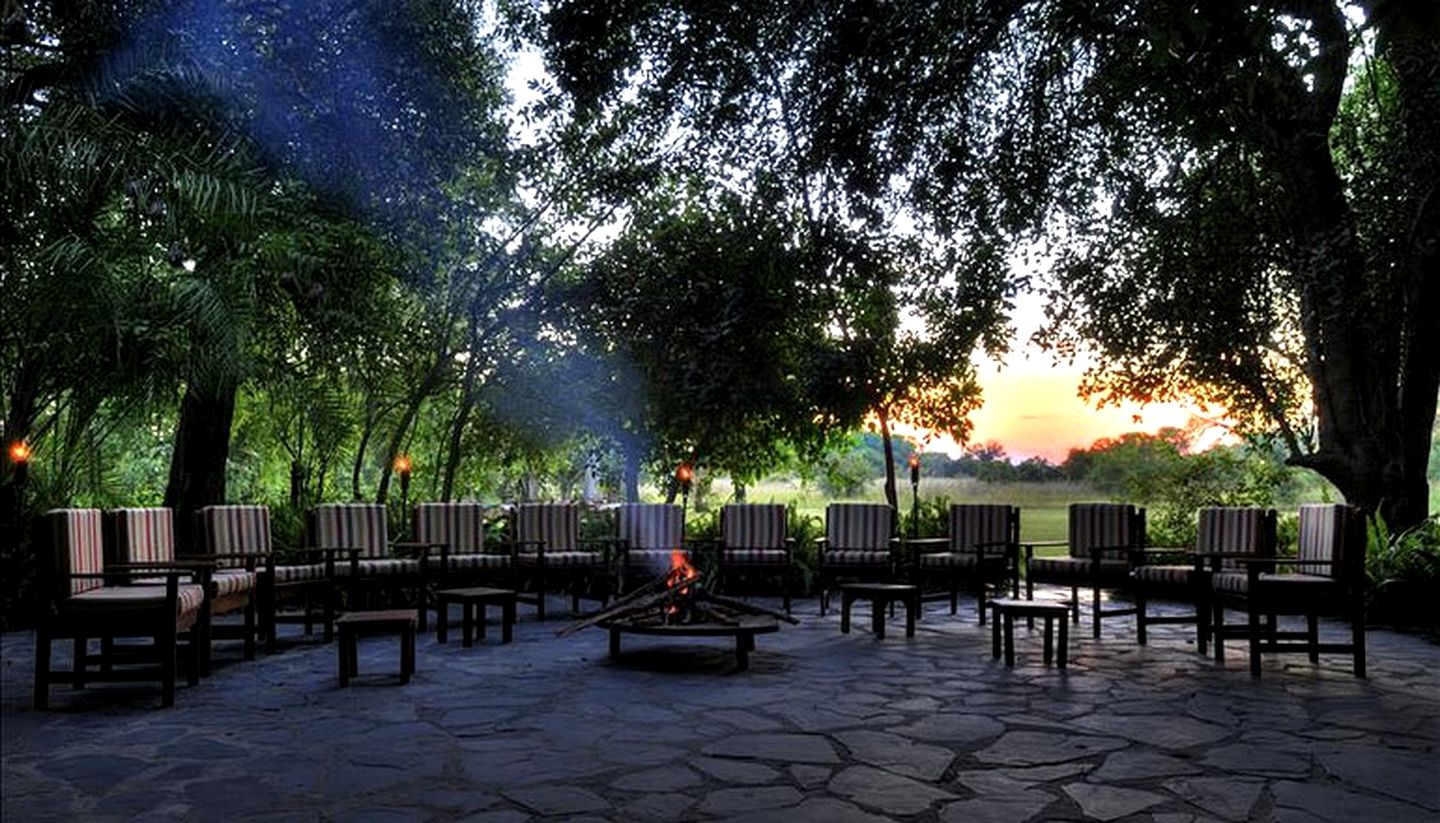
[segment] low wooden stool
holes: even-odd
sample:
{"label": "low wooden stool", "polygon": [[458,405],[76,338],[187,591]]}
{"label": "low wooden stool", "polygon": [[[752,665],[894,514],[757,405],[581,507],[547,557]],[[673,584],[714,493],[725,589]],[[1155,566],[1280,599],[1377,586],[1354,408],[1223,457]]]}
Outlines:
{"label": "low wooden stool", "polygon": [[[990,601],[992,612],[992,653],[994,658],[1001,657],[1002,635],[1002,622],[1005,666],[1014,667],[1014,625],[1016,617],[1041,618],[1044,624],[1043,653],[1044,664],[1049,666],[1053,652],[1058,668],[1066,668],[1068,660],[1068,620],[1071,607],[1066,603],[1009,598],[997,598]],[[1054,624],[1058,618],[1059,626],[1059,640],[1058,649],[1054,644]]]}
{"label": "low wooden stool", "polygon": [[448,635],[448,608],[451,603],[459,603],[462,607],[462,646],[469,647],[473,645],[476,623],[476,614],[478,606],[478,635],[483,639],[486,635],[486,605],[499,605],[502,613],[502,643],[511,643],[513,639],[513,627],[516,617],[516,592],[511,590],[481,587],[441,590],[436,593],[437,615],[437,642],[446,643]]}
{"label": "low wooden stool", "polygon": [[906,608],[906,637],[914,637],[917,616],[920,608],[920,590],[918,586],[907,584],[875,583],[848,583],[839,585],[841,593],[841,633],[848,633],[850,629],[851,611],[855,600],[863,597],[872,602],[872,629],[876,637],[881,639],[885,637],[886,612],[892,602],[901,602]]}
{"label": "low wooden stool", "polygon": [[400,683],[408,683],[415,669],[415,655],[417,614],[414,609],[355,611],[344,613],[335,620],[338,638],[339,660],[339,687],[347,687],[351,678],[358,675],[357,637],[362,634],[382,634],[399,632],[401,641]]}

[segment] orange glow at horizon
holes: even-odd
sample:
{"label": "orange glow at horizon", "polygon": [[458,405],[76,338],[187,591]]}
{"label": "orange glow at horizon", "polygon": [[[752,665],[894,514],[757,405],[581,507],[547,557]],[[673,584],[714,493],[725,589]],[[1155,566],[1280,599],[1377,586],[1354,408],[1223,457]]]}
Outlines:
{"label": "orange glow at horizon", "polygon": [[[1003,367],[992,363],[981,367],[979,379],[983,392],[983,406],[970,416],[973,427],[969,441],[970,445],[997,441],[1013,461],[1038,456],[1056,464],[1065,461],[1071,449],[1089,448],[1098,440],[1138,431],[1153,433],[1165,427],[1186,428],[1197,419],[1214,420],[1222,416],[1211,410],[1183,403],[1129,403],[1099,409],[1077,396],[1082,367],[1023,362]],[[947,436],[933,435],[922,449],[939,451],[953,457],[961,456],[963,447]],[[1202,449],[1228,441],[1225,430],[1216,425],[1202,433],[1197,446]],[[927,432],[899,424],[893,424],[894,434],[919,442]]]}

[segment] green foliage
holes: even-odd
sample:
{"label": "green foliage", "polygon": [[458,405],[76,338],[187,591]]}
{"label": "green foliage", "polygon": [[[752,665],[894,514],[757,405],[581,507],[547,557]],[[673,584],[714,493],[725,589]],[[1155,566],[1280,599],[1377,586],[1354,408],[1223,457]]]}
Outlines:
{"label": "green foliage", "polygon": [[1410,627],[1422,627],[1432,631],[1440,630],[1440,605],[1434,595],[1440,588],[1440,515],[1432,515],[1417,525],[1399,532],[1390,532],[1380,520],[1373,518],[1366,560],[1366,568],[1369,586],[1368,619],[1373,623]]}
{"label": "green foliage", "polygon": [[918,509],[912,505],[902,505],[900,513],[899,534],[906,537],[930,538],[947,536],[949,527],[949,511],[952,500],[944,496],[920,498]]}

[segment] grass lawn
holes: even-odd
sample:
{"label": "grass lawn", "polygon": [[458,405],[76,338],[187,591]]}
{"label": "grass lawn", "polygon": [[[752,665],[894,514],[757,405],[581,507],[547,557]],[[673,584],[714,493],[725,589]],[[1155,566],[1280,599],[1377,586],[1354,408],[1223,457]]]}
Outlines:
{"label": "grass lawn", "polygon": [[[919,497],[926,502],[941,499],[949,503],[1007,503],[1021,507],[1021,537],[1023,541],[1065,540],[1067,532],[1067,506],[1073,502],[1099,502],[1107,499],[1084,484],[1063,482],[1047,483],[985,483],[967,478],[923,478],[919,486]],[[794,504],[801,513],[823,519],[826,505],[836,500],[814,485],[790,478],[771,478],[747,489],[747,501]],[[844,499],[848,500],[884,502],[883,482],[876,480],[866,485],[862,493]],[[734,490],[727,478],[715,482],[705,498],[709,501],[729,500]],[[911,489],[903,476],[900,497],[901,507],[907,509],[911,501]],[[1038,555],[1063,553],[1063,547],[1036,550]]]}

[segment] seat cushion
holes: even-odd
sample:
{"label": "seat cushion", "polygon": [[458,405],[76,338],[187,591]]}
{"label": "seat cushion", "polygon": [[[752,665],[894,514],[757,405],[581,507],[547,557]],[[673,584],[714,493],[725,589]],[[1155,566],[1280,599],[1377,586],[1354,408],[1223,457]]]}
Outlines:
{"label": "seat cushion", "polygon": [[256,574],[251,571],[227,569],[215,572],[211,579],[212,597],[224,597],[232,595],[241,594],[254,590],[256,586]]}
{"label": "seat cushion", "polygon": [[1211,579],[1212,587],[1217,592],[1233,594],[1247,594],[1249,586],[1248,574],[1243,571],[1231,571],[1229,572],[1218,572],[1213,574]]}
{"label": "seat cushion", "polygon": [[[127,586],[104,586],[69,597],[66,603],[87,608],[93,607],[99,609],[152,608],[166,598],[166,586],[142,585]],[[177,590],[177,616],[197,612],[204,600],[204,592],[201,586],[193,584],[181,584]]]}
{"label": "seat cushion", "polygon": [[822,564],[829,566],[883,566],[887,567],[890,563],[890,555],[888,551],[859,550],[839,550],[825,552],[822,559]]}
{"label": "seat cushion", "polygon": [[[604,556],[598,552],[580,551],[561,551],[551,552],[547,551],[544,555],[546,566],[557,568],[561,567],[574,568],[596,568],[604,565]],[[521,553],[518,558],[521,566],[539,566],[539,553]]]}
{"label": "seat cushion", "polygon": [[1191,584],[1195,570],[1193,566],[1183,565],[1173,565],[1153,564],[1136,567],[1131,572],[1132,579],[1144,583],[1166,585],[1187,586]]}
{"label": "seat cushion", "polygon": [[[627,564],[631,566],[644,566],[650,568],[667,568],[671,565],[671,561],[674,550],[668,549],[636,549],[632,548],[626,551]],[[689,557],[687,552],[685,555],[688,561]]]}
{"label": "seat cushion", "polygon": [[[420,569],[420,563],[417,559],[403,558],[385,558],[383,559],[362,559],[358,561],[357,568],[359,577],[381,577],[419,574]],[[351,574],[351,567],[349,563],[336,563],[336,572],[338,576],[345,576]]]}
{"label": "seat cushion", "polygon": [[1297,587],[1318,588],[1323,587],[1338,588],[1338,581],[1329,575],[1321,574],[1293,573],[1261,573],[1258,577],[1259,584],[1266,587]]}
{"label": "seat cushion", "polygon": [[788,561],[788,555],[784,550],[774,549],[726,549],[721,552],[721,563],[727,565],[785,565]]}
{"label": "seat cushion", "polygon": [[[506,569],[511,567],[511,557],[505,554],[493,553],[466,553],[462,554],[453,554],[448,557],[449,569],[453,571],[462,571],[484,569]],[[432,568],[436,563],[436,559],[432,557],[431,562]]]}
{"label": "seat cushion", "polygon": [[928,553],[920,555],[919,562],[922,568],[974,568],[977,564],[976,555],[972,553],[950,552]]}
{"label": "seat cushion", "polygon": [[[1092,562],[1089,558],[1056,557],[1054,558],[1035,558],[1030,561],[1028,567],[1031,573],[1037,577],[1053,579],[1057,578],[1082,580],[1088,578],[1091,573]],[[1099,561],[1101,577],[1115,577],[1124,578],[1128,576],[1130,565],[1126,560],[1103,560]]]}
{"label": "seat cushion", "polygon": [[278,565],[274,566],[274,582],[278,584],[297,583],[309,581],[320,581],[326,578],[326,568],[324,564],[317,563],[315,564]]}

